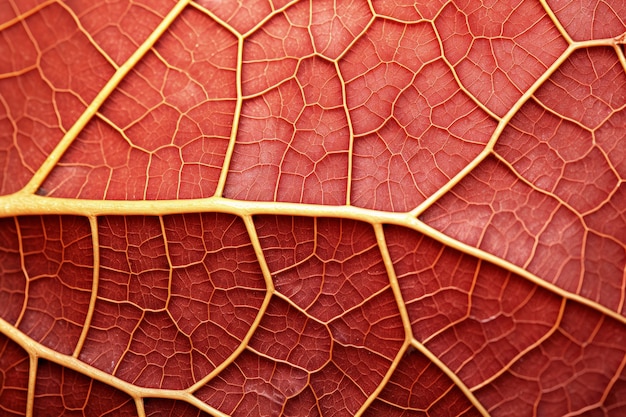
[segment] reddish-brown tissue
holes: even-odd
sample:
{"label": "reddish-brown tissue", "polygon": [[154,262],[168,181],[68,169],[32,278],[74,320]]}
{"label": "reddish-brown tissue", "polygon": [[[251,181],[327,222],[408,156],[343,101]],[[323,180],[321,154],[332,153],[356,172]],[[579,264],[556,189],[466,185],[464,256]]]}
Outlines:
{"label": "reddish-brown tissue", "polygon": [[626,416],[626,3],[622,0],[499,0],[495,1],[307,0],[9,0],[0,3],[0,416],[431,416]]}

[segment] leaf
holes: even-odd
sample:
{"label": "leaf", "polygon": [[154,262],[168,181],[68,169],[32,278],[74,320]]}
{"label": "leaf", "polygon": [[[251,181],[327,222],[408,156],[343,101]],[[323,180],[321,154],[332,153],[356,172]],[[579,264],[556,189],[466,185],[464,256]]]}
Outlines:
{"label": "leaf", "polygon": [[320,1],[111,0],[107,2],[12,0],[0,6],[0,415],[240,416],[343,416],[500,416],[623,415],[626,411],[626,75],[624,1],[565,1],[429,2],[344,0]]}

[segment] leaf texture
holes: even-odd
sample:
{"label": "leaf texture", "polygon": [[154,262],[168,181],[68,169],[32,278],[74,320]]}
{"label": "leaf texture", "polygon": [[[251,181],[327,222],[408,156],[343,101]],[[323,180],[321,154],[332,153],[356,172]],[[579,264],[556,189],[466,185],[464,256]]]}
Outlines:
{"label": "leaf texture", "polygon": [[626,414],[626,124],[626,4],[621,0],[506,1],[251,0],[232,2],[209,0],[11,0],[0,4],[0,415],[5,416],[463,416],[618,416]]}

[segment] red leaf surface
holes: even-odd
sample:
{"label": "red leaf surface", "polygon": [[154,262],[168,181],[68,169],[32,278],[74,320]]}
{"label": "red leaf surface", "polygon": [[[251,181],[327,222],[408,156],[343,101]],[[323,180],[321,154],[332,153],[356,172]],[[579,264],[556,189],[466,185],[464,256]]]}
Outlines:
{"label": "red leaf surface", "polygon": [[235,1],[114,0],[10,0],[0,4],[0,415],[5,416],[432,416],[620,416],[626,414],[626,6],[623,1],[497,1],[257,0]]}

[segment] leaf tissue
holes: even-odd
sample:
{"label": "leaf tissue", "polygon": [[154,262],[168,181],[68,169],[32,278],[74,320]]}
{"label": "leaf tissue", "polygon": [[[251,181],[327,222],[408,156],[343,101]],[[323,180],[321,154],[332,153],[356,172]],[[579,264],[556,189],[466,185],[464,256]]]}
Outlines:
{"label": "leaf tissue", "polygon": [[622,416],[626,414],[626,7],[624,0],[419,0],[4,0],[0,5],[0,416],[431,416]]}

